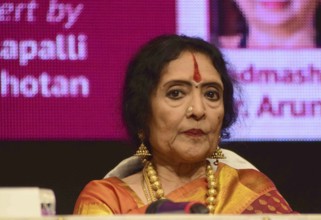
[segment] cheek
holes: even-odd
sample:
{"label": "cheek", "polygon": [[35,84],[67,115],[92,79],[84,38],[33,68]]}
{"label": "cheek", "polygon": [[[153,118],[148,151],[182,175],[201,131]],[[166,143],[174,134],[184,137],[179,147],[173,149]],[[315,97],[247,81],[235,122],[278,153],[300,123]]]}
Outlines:
{"label": "cheek", "polygon": [[173,128],[173,122],[172,122],[173,120],[172,119],[168,117],[164,117],[164,115],[157,115],[153,120],[152,126],[154,130],[157,130],[158,132],[162,131],[166,131],[167,129],[171,129],[172,126]]}
{"label": "cheek", "polygon": [[301,7],[297,10],[300,12],[297,12],[301,14],[299,15],[304,18],[306,16],[309,14],[312,15],[314,14],[317,7],[317,3],[313,2],[308,3],[307,1],[306,4],[302,6],[299,6]]}
{"label": "cheek", "polygon": [[220,116],[218,118],[219,123],[219,127],[220,129],[218,130],[221,130],[223,122],[224,116],[224,115]]}
{"label": "cheek", "polygon": [[171,139],[170,134],[173,135],[171,136],[176,135],[177,132],[182,118],[182,114],[178,111],[173,111],[169,109],[160,108],[156,110],[152,116],[152,120],[150,124],[150,129],[153,134],[158,137],[165,137],[166,135],[166,139]]}
{"label": "cheek", "polygon": [[178,124],[173,118],[166,116],[168,117],[163,117],[159,115],[157,117],[153,119],[153,121],[150,125],[150,142],[153,148],[158,148],[156,149],[164,148],[164,146],[167,146],[175,140],[178,130]]}
{"label": "cheek", "polygon": [[213,115],[213,116],[210,121],[210,123],[214,132],[219,131],[221,127],[223,122],[224,114],[224,109],[222,108],[217,109],[212,115]]}

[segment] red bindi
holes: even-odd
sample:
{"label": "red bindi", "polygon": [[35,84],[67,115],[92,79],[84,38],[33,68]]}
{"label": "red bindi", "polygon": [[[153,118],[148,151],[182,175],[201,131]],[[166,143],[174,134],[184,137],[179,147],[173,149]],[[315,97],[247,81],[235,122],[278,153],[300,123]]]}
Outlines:
{"label": "red bindi", "polygon": [[195,57],[193,53],[192,53],[194,64],[194,73],[193,78],[195,82],[200,82],[201,80],[201,76],[199,72],[198,64]]}

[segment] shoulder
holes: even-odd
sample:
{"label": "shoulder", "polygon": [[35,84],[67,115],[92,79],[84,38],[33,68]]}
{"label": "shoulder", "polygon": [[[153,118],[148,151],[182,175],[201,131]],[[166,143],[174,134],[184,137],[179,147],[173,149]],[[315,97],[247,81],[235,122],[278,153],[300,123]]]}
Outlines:
{"label": "shoulder", "polygon": [[244,212],[247,213],[253,213],[253,212],[258,214],[263,213],[289,214],[295,213],[290,206],[284,197],[280,193],[270,178],[263,173],[256,170],[248,169],[241,169],[237,170],[239,181],[245,186],[249,189],[256,193],[258,196],[252,203]]}
{"label": "shoulder", "polygon": [[117,202],[121,196],[127,196],[126,188],[124,183],[119,179],[115,177],[90,181],[84,188],[81,192],[77,199],[74,211],[75,214],[108,214],[117,213],[119,210],[118,204]]}
{"label": "shoulder", "polygon": [[[225,209],[226,213],[288,213],[293,213],[293,211],[289,205],[277,189],[274,183],[263,173],[257,170],[253,169],[236,169],[227,165],[223,163],[220,163],[218,169],[219,180],[221,185],[221,190],[224,195],[229,195],[227,200],[225,204]],[[239,205],[238,210],[235,211],[234,202],[229,205],[229,201],[239,201],[241,205]],[[222,196],[222,204],[225,200]]]}
{"label": "shoulder", "polygon": [[225,176],[230,178],[230,181],[235,182],[235,181],[247,188],[257,193],[262,193],[275,189],[275,185],[274,184],[269,177],[268,177],[263,173],[257,170],[253,169],[236,169],[225,164],[222,164],[220,168],[221,175]]}
{"label": "shoulder", "polygon": [[116,177],[111,177],[99,180],[94,180],[89,182],[80,193],[79,197],[83,199],[97,201],[95,200],[102,201],[109,199],[114,200],[118,198],[120,194],[124,194],[128,193],[128,188],[127,184],[120,179]]}

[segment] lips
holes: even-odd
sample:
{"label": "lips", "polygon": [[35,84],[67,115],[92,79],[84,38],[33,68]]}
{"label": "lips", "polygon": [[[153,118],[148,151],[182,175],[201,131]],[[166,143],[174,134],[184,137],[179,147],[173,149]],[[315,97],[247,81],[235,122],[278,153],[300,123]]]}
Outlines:
{"label": "lips", "polygon": [[198,137],[205,135],[205,132],[203,130],[199,129],[190,129],[183,132],[183,133],[189,136]]}
{"label": "lips", "polygon": [[291,1],[284,1],[280,0],[278,1],[268,0],[266,1],[260,1],[260,4],[265,8],[275,10],[280,10],[284,9],[289,6],[290,2]]}

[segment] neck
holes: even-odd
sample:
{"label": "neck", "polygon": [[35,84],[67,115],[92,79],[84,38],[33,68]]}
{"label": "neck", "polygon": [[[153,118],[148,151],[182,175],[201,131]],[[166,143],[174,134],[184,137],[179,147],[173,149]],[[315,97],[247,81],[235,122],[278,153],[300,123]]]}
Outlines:
{"label": "neck", "polygon": [[247,43],[247,48],[311,48],[315,47],[315,31],[313,25],[307,25],[299,28],[290,27],[285,28],[275,27],[276,28],[253,27],[249,32]]}
{"label": "neck", "polygon": [[206,160],[200,162],[190,163],[168,163],[163,161],[158,158],[153,158],[152,162],[158,174],[158,177],[163,186],[164,192],[168,193],[181,186],[193,180],[206,176]]}
{"label": "neck", "polygon": [[[160,178],[151,162],[146,162],[143,171],[143,176],[144,180],[143,184],[143,189],[148,202],[152,201],[156,201],[156,200],[165,198],[165,189],[162,185],[164,186],[164,184],[160,182]],[[214,172],[212,166],[206,161],[205,173],[207,182],[207,191],[205,200],[208,210],[210,214],[214,214],[215,210],[216,202],[217,204],[216,198],[218,191],[217,184]],[[173,184],[165,184],[167,186],[166,190],[170,192],[179,186],[173,187],[172,188]],[[145,182],[146,184],[146,188],[144,188]],[[173,183],[173,180],[169,181]],[[175,174],[174,176],[178,177]]]}

